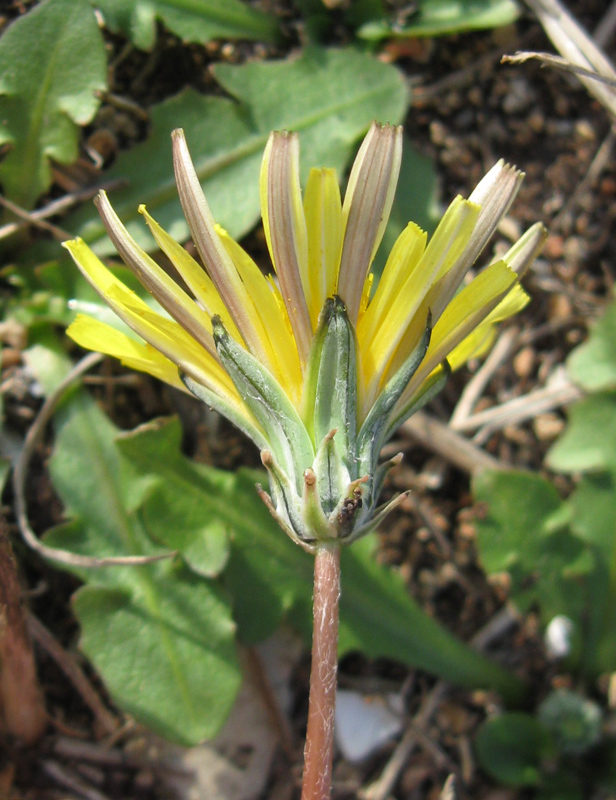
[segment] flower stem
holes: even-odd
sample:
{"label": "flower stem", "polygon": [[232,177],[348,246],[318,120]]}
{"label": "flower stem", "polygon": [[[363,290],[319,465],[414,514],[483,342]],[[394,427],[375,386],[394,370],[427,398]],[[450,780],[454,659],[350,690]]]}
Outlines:
{"label": "flower stem", "polygon": [[334,733],[334,717],[336,692],[340,581],[340,547],[336,544],[323,544],[318,547],[315,558],[313,612],[313,633],[308,722],[305,750],[305,760],[301,800],[330,800]]}

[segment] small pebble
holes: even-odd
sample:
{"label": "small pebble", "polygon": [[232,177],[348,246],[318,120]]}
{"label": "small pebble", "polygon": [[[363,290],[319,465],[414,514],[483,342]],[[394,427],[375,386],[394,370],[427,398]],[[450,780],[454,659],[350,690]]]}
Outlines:
{"label": "small pebble", "polygon": [[0,359],[0,365],[3,371],[4,370],[21,364],[22,358],[21,351],[13,348],[6,347],[2,349]]}
{"label": "small pebble", "polygon": [[541,111],[537,110],[531,113],[527,119],[527,124],[534,134],[538,134],[542,132],[544,128],[545,124],[545,118]]}
{"label": "small pebble", "polygon": [[499,222],[497,230],[503,235],[512,242],[516,241],[520,238],[522,231],[519,222],[511,217],[505,217]]}
{"label": "small pebble", "polygon": [[533,422],[533,427],[536,435],[539,441],[550,441],[554,439],[562,433],[564,426],[564,420],[554,414],[540,414]]}
{"label": "small pebble", "polygon": [[572,236],[568,238],[564,244],[563,256],[568,265],[572,267],[577,267],[581,265],[587,256],[587,247],[584,241],[578,236]]}
{"label": "small pebble", "polygon": [[476,529],[474,525],[470,523],[461,523],[458,528],[458,536],[462,539],[469,541],[474,541],[476,537]]}
{"label": "small pebble", "polygon": [[443,124],[439,121],[435,121],[430,124],[430,136],[432,143],[438,146],[444,145],[447,134],[447,130]]}
{"label": "small pebble", "polygon": [[467,100],[473,105],[477,107],[481,107],[484,101],[483,94],[480,88],[475,86],[468,91],[467,96]]}
{"label": "small pebble", "polygon": [[571,650],[571,641],[574,630],[574,624],[566,615],[557,615],[551,621],[546,628],[544,636],[544,640],[548,654],[554,658],[562,658],[568,655]]}
{"label": "small pebble", "polygon": [[563,237],[557,234],[552,234],[548,236],[544,245],[543,252],[546,257],[552,259],[558,259],[562,257],[564,250],[564,241]]}
{"label": "small pebble", "polygon": [[513,360],[513,365],[516,375],[521,378],[527,378],[532,374],[535,364],[535,352],[533,348],[528,345],[519,351]]}
{"label": "small pebble", "polygon": [[509,441],[519,445],[525,445],[529,443],[530,432],[525,429],[517,427],[514,425],[508,425],[503,428],[503,436]]}
{"label": "small pebble", "polygon": [[534,102],[535,98],[535,93],[525,79],[519,78],[511,80],[508,92],[504,98],[502,105],[503,111],[510,116],[521,112]]}
{"label": "small pebble", "polygon": [[588,141],[593,141],[597,138],[594,130],[591,124],[587,120],[581,119],[576,121],[574,126],[575,134],[578,138]]}

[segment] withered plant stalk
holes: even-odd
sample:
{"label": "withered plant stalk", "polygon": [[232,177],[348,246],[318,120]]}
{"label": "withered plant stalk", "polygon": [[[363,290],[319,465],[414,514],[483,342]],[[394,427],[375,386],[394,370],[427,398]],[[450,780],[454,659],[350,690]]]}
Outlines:
{"label": "withered plant stalk", "polygon": [[34,743],[42,736],[47,722],[42,690],[38,681],[33,651],[26,625],[16,564],[3,520],[0,518],[0,732],[28,745]]}

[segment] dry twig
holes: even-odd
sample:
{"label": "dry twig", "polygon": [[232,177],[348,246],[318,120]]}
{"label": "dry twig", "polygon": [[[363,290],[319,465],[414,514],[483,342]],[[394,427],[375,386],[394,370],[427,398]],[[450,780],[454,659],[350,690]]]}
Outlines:
{"label": "dry twig", "polygon": [[125,179],[115,179],[75,192],[69,193],[60,198],[52,201],[42,208],[31,211],[24,210],[4,198],[0,199],[0,202],[20,218],[20,221],[10,222],[0,227],[0,240],[9,237],[21,229],[31,225],[50,231],[60,242],[72,237],[59,227],[43,222],[48,218],[64,212],[76,204],[91,198],[101,190],[111,191],[126,184]]}
{"label": "dry twig", "polygon": [[455,466],[465,472],[473,474],[482,469],[505,469],[507,465],[493,457],[445,424],[422,411],[418,411],[403,424],[401,430],[426,448],[438,454]]}
{"label": "dry twig", "polygon": [[57,783],[63,787],[70,790],[84,800],[110,800],[109,797],[85,782],[81,777],[79,777],[65,767],[52,760],[47,760],[42,762],[42,769]]}
{"label": "dry twig", "polygon": [[515,348],[520,331],[515,327],[504,330],[483,364],[471,379],[463,391],[451,417],[450,422],[451,427],[456,429],[461,422],[468,418],[487,385],[502,363],[507,360]]}
{"label": "dry twig", "polygon": [[[578,67],[598,74],[609,81],[616,81],[616,71],[607,56],[558,0],[525,0],[537,16],[547,35],[560,53],[571,67]],[[613,117],[616,117],[616,93],[612,87],[600,82],[594,76],[578,75],[580,79],[591,95],[597,99]]]}
{"label": "dry twig", "polygon": [[36,642],[53,660],[72,684],[84,702],[93,713],[97,727],[105,734],[112,734],[118,729],[118,722],[105,706],[101,699],[75,660],[59,643],[41,622],[31,612],[27,618],[28,628],[31,636]]}
{"label": "dry twig", "polygon": [[548,53],[533,51],[519,51],[512,55],[504,55],[501,60],[501,63],[510,63],[512,64],[523,63],[530,60],[536,60],[540,61],[543,67],[549,66],[587,78],[598,81],[611,87],[616,89],[616,78],[601,74],[597,71],[574,64],[561,57]]}
{"label": "dry twig", "polygon": [[499,405],[474,414],[462,420],[455,425],[455,429],[460,432],[470,432],[479,428],[489,428],[490,432],[504,427],[508,425],[519,423],[535,417],[539,414],[560,408],[578,399],[582,396],[581,390],[571,382],[562,368],[555,372],[545,387],[516,398]]}

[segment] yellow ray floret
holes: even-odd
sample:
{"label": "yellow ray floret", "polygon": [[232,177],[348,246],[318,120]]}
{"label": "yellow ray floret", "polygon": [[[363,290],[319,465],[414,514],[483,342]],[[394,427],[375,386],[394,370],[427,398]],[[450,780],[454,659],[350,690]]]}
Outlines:
{"label": "yellow ray floret", "polygon": [[82,314],[78,314],[67,330],[67,334],[79,345],[86,349],[97,351],[116,358],[124,365],[132,369],[145,372],[182,391],[187,391],[179,376],[177,366],[151,345],[147,343],[137,341],[108,324],[94,318]]}
{"label": "yellow ray floret", "polygon": [[[154,311],[112,274],[83,241],[76,240],[64,243],[74,260],[86,277],[117,315],[121,319],[141,337],[194,379],[200,381],[212,391],[220,393],[232,402],[239,403],[239,396],[229,376],[215,357],[199,343],[178,323]],[[99,351],[105,352],[105,340],[101,338]]]}
{"label": "yellow ray floret", "polygon": [[308,274],[310,303],[309,312],[313,330],[316,329],[318,318],[327,298],[332,297],[335,293],[341,253],[343,229],[341,198],[337,177],[334,170],[322,168],[310,170],[304,197],[304,210],[308,234]]}

